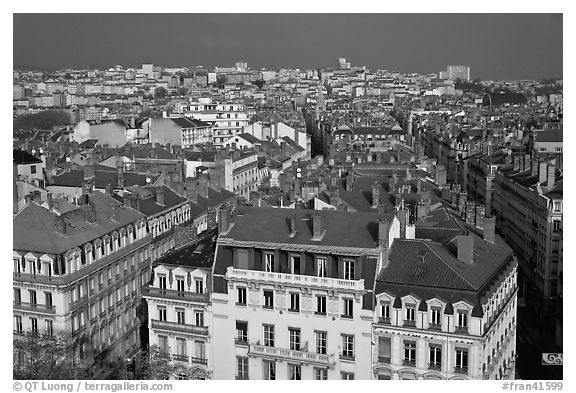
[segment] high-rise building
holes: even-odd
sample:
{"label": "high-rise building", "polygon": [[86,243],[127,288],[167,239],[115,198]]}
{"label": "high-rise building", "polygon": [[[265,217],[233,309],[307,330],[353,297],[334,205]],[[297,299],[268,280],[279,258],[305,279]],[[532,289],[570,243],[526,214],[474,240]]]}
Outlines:
{"label": "high-rise building", "polygon": [[153,79],[154,77],[154,65],[151,63],[147,63],[142,65],[142,73],[146,75],[147,75],[148,79]]}
{"label": "high-rise building", "polygon": [[469,81],[470,79],[470,67],[465,65],[450,65],[448,66],[447,67],[447,78],[452,80],[459,79]]}

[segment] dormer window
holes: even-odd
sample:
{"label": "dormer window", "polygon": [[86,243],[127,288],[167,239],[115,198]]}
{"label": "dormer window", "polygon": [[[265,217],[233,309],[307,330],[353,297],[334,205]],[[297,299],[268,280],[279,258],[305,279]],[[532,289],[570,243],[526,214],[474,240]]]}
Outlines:
{"label": "dormer window", "polygon": [[164,274],[159,274],[158,276],[159,284],[159,288],[162,289],[166,289],[167,287],[166,275]]}
{"label": "dormer window", "polygon": [[405,318],[404,325],[414,327],[415,325],[415,312],[416,308],[415,304],[408,304],[406,305],[405,314]]}
{"label": "dormer window", "polygon": [[462,310],[462,309],[457,311],[457,322],[456,331],[462,333],[467,333],[468,331],[468,311],[466,310]]}
{"label": "dormer window", "polygon": [[327,277],[327,269],[326,264],[327,266],[327,262],[326,258],[317,258],[317,276],[320,277]]}
{"label": "dormer window", "polygon": [[274,272],[274,254],[268,253],[269,254],[265,254],[265,271],[268,272]]}
{"label": "dormer window", "polygon": [[353,260],[345,260],[343,261],[344,267],[344,279],[347,280],[354,280],[355,278],[355,261]]}
{"label": "dormer window", "polygon": [[431,317],[429,327],[432,329],[440,329],[441,325],[441,309],[438,307],[432,307],[431,310]]}

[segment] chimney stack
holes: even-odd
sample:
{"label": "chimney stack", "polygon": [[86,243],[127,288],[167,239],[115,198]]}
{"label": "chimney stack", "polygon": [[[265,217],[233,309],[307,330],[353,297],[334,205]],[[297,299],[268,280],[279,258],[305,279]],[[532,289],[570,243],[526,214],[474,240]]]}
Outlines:
{"label": "chimney stack", "polygon": [[184,190],[184,183],[180,181],[179,181],[175,183],[175,190],[177,194],[183,196],[185,195]]}
{"label": "chimney stack", "polygon": [[293,212],[293,213],[290,220],[290,238],[293,238],[296,234],[296,219],[295,212]]}
{"label": "chimney stack", "polygon": [[198,201],[198,195],[197,178],[187,177],[186,180],[186,198],[195,203]]}
{"label": "chimney stack", "polygon": [[113,189],[111,184],[107,184],[105,189],[105,193],[110,196],[112,196],[113,193]]}
{"label": "chimney stack", "polygon": [[377,208],[380,204],[380,202],[379,185],[377,181],[375,181],[372,186],[372,208]]}
{"label": "chimney stack", "polygon": [[58,233],[62,235],[66,235],[66,225],[63,214],[55,217],[54,228],[54,230]]}
{"label": "chimney stack", "polygon": [[208,175],[205,173],[201,173],[199,174],[198,175],[198,195],[204,198],[208,198]]}
{"label": "chimney stack", "polygon": [[117,174],[118,188],[123,189],[124,187],[124,165],[122,159],[119,157],[117,157],[116,164],[117,170]]}
{"label": "chimney stack", "polygon": [[416,188],[416,193],[421,194],[422,190],[422,182],[420,178],[417,179]]}
{"label": "chimney stack", "polygon": [[387,251],[385,251],[387,254],[388,250],[389,240],[389,226],[385,218],[383,217],[379,217],[378,220],[378,243],[379,247],[381,247]]}
{"label": "chimney stack", "polygon": [[554,187],[555,183],[555,175],[556,165],[552,164],[549,164],[547,168],[547,184],[546,186],[548,190],[550,190]]}
{"label": "chimney stack", "polygon": [[538,165],[538,170],[539,182],[540,184],[544,184],[547,180],[547,171],[548,163],[545,161],[540,161]]}
{"label": "chimney stack", "polygon": [[322,225],[323,225],[321,213],[319,212],[314,212],[312,216],[313,223],[313,235],[312,240],[321,240],[323,233],[323,229]]}
{"label": "chimney stack", "polygon": [[164,190],[162,186],[160,186],[156,188],[156,203],[162,206],[165,206],[164,199]]}
{"label": "chimney stack", "polygon": [[484,220],[483,224],[484,226],[483,237],[486,242],[493,244],[495,243],[495,224],[496,218],[494,217],[485,217]]}
{"label": "chimney stack", "polygon": [[82,206],[84,210],[86,217],[87,221],[90,223],[95,223],[96,221],[96,213],[95,206],[94,202],[93,202],[88,199],[88,195],[84,195],[84,202]]}
{"label": "chimney stack", "polygon": [[228,208],[221,208],[219,209],[219,213],[218,232],[221,234],[225,234],[229,231],[230,227],[231,213]]}
{"label": "chimney stack", "polygon": [[473,237],[467,233],[463,235],[459,235],[457,239],[457,259],[465,263],[469,264],[473,263]]}
{"label": "chimney stack", "polygon": [[396,214],[399,220],[400,224],[400,237],[401,239],[405,239],[407,238],[406,233],[406,229],[409,224],[409,217],[408,210],[399,210]]}

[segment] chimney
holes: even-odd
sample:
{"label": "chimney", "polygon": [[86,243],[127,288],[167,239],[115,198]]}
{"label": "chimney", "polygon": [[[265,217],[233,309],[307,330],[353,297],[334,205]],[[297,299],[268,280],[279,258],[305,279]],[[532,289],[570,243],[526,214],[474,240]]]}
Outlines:
{"label": "chimney", "polygon": [[550,190],[554,187],[555,183],[555,175],[556,165],[552,164],[549,164],[547,168],[547,189]]}
{"label": "chimney", "polygon": [[32,195],[32,200],[38,204],[40,204],[42,203],[41,196],[41,192],[38,190],[36,190],[31,193]]}
{"label": "chimney", "polygon": [[54,205],[53,198],[53,194],[51,192],[47,192],[47,200],[49,211],[53,211]]}
{"label": "chimney", "polygon": [[380,204],[380,202],[379,185],[377,181],[375,181],[372,186],[372,208],[377,208]]}
{"label": "chimney", "polygon": [[534,176],[539,174],[539,164],[538,160],[534,158],[531,163],[531,175]]}
{"label": "chimney", "polygon": [[401,239],[405,239],[407,238],[406,233],[406,228],[409,223],[409,219],[408,210],[399,210],[396,214],[400,222],[400,237]]}
{"label": "chimney", "polygon": [[531,168],[531,159],[530,154],[525,154],[524,157],[524,171],[532,169]]}
{"label": "chimney", "polygon": [[185,195],[184,190],[184,183],[180,181],[179,181],[175,183],[175,190],[178,195]]}
{"label": "chimney", "polygon": [[293,213],[290,220],[290,238],[293,238],[296,234],[296,219],[295,212],[293,212]]}
{"label": "chimney", "polygon": [[547,171],[548,163],[545,161],[540,161],[538,165],[538,170],[539,182],[540,184],[544,184],[547,180]]}
{"label": "chimney", "polygon": [[419,203],[416,208],[416,219],[419,220],[425,220],[427,215],[427,206],[422,203]]}
{"label": "chimney", "polygon": [[165,206],[164,201],[164,190],[162,186],[156,188],[156,203],[162,206]]}
{"label": "chimney", "polygon": [[515,171],[521,170],[520,169],[520,157],[518,155],[514,155],[513,158],[513,166]]}
{"label": "chimney", "polygon": [[111,184],[107,184],[106,186],[105,193],[110,196],[112,196],[113,192],[113,189]]}
{"label": "chimney", "polygon": [[208,175],[205,173],[201,173],[199,174],[198,175],[198,195],[204,198],[208,198]]}
{"label": "chimney", "polygon": [[411,173],[409,167],[406,167],[406,176],[405,174],[406,180],[407,182],[411,180]]}
{"label": "chimney", "polygon": [[94,202],[93,202],[88,199],[88,195],[84,195],[84,202],[82,206],[84,210],[86,219],[89,223],[95,223],[96,221],[96,213],[95,206]]}
{"label": "chimney", "polygon": [[389,226],[385,218],[383,217],[379,217],[378,220],[378,246],[384,248],[386,253],[388,252],[389,238]]}
{"label": "chimney", "polygon": [[120,221],[119,220],[119,213],[120,207],[118,204],[114,203],[112,204],[110,204],[110,219],[116,222]]}
{"label": "chimney", "polygon": [[63,214],[55,217],[54,228],[54,230],[58,233],[62,235],[66,235],[66,225]]}
{"label": "chimney", "polygon": [[228,208],[220,208],[219,211],[218,232],[221,234],[225,234],[229,231],[230,227],[231,213]]}
{"label": "chimney", "polygon": [[495,222],[496,218],[494,217],[486,217],[485,216],[483,225],[484,225],[483,237],[486,242],[493,244],[495,243]]}
{"label": "chimney", "polygon": [[186,180],[186,198],[195,203],[198,201],[198,195],[197,178],[187,177]]}
{"label": "chimney", "polygon": [[468,264],[473,263],[473,238],[466,231],[466,234],[457,236],[457,259]]}
{"label": "chimney", "polygon": [[313,223],[313,235],[312,240],[320,240],[323,236],[322,217],[320,212],[314,212],[312,216]]}
{"label": "chimney", "polygon": [[422,190],[422,182],[420,178],[417,179],[416,188],[416,193],[421,194]]}
{"label": "chimney", "polygon": [[122,159],[118,157],[116,162],[117,172],[118,184],[118,188],[123,189],[124,187],[124,165]]}

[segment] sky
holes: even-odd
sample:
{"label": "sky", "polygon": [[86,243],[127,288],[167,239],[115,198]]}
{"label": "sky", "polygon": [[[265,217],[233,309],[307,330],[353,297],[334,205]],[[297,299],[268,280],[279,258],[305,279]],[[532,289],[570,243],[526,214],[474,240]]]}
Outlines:
{"label": "sky", "polygon": [[336,66],[340,57],[344,57],[355,66],[365,66],[371,70],[384,69],[405,72],[438,72],[450,64],[471,66],[471,79],[493,80],[563,78],[563,18],[561,14],[272,14],[13,14],[13,68],[56,69],[71,67],[109,67],[117,64],[127,67],[139,67],[148,62],[169,67],[201,65],[206,66],[233,66],[236,61],[245,60],[252,69],[266,68],[277,69],[281,67],[307,69]]}

